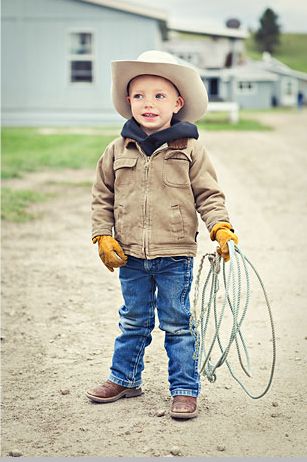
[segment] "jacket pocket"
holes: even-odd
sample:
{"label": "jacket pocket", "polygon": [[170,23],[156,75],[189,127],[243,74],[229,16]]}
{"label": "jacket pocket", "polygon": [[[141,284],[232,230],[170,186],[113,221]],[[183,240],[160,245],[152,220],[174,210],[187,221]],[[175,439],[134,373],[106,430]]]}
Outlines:
{"label": "jacket pocket", "polygon": [[121,185],[133,183],[135,180],[136,166],[137,162],[137,158],[120,158],[115,160],[113,165],[113,169],[115,173],[115,182],[117,185]]}
{"label": "jacket pocket", "polygon": [[171,222],[172,232],[175,238],[175,240],[179,240],[184,239],[184,225],[180,207],[179,205],[174,205],[172,206],[171,207]]}
{"label": "jacket pocket", "polygon": [[190,186],[190,179],[189,174],[190,162],[188,157],[183,153],[179,152],[174,154],[170,157],[164,158],[163,163],[163,180],[165,184],[172,187],[177,187],[184,188]]}

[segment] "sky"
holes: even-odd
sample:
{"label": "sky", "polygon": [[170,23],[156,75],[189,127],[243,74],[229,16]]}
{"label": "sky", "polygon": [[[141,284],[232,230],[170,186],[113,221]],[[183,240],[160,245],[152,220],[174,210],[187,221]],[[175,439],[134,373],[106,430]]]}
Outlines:
{"label": "sky", "polygon": [[138,0],[138,2],[147,4],[154,7],[163,9],[168,11],[170,17],[176,19],[182,19],[186,21],[191,21],[195,20],[199,23],[201,22],[211,24],[212,22],[221,26],[224,25],[226,20],[231,17],[235,17],[240,20],[243,28],[251,28],[256,29],[259,25],[259,19],[265,9],[269,7],[279,16],[279,23],[283,32],[303,32],[307,33],[307,0],[258,0],[254,1],[250,0],[154,0]]}

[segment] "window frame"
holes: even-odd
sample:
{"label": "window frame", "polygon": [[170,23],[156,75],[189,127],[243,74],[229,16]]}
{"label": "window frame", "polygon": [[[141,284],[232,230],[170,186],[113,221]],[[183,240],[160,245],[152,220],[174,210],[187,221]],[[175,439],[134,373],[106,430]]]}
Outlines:
{"label": "window frame", "polygon": [[[96,70],[95,35],[95,31],[91,28],[75,28],[67,30],[67,42],[66,46],[67,54],[67,82],[68,86],[79,87],[85,87],[92,86],[96,84]],[[91,61],[92,65],[92,81],[72,81],[71,76],[72,76],[71,67],[71,61]],[[91,42],[92,48],[90,54],[75,54],[71,53],[71,48],[72,40],[71,38],[72,34],[91,34]]]}
{"label": "window frame", "polygon": [[[237,80],[236,91],[237,94],[242,95],[253,95],[256,93],[257,87],[257,83],[253,81],[249,80]],[[246,86],[242,88],[239,87],[240,84],[244,84],[246,85],[251,84],[252,87],[250,89]]]}

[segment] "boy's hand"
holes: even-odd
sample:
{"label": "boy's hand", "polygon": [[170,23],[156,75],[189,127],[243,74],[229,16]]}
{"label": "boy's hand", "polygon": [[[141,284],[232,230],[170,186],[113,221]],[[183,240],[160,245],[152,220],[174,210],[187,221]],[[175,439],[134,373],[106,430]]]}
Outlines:
{"label": "boy's hand", "polygon": [[210,233],[211,240],[216,240],[219,245],[217,252],[221,255],[225,262],[229,261],[230,257],[229,255],[229,251],[227,243],[229,240],[233,240],[235,244],[238,244],[238,238],[236,234],[234,234],[231,224],[227,222],[219,222],[215,224]]}
{"label": "boy's hand", "polygon": [[98,242],[98,249],[99,255],[102,261],[108,269],[112,272],[114,272],[114,268],[117,268],[125,265],[128,257],[125,255],[121,247],[117,241],[111,236],[97,236],[91,241],[94,243]]}

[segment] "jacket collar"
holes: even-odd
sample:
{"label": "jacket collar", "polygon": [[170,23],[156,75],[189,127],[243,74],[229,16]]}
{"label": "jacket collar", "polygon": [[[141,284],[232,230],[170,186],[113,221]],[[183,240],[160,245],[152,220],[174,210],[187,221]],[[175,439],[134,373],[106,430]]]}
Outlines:
{"label": "jacket collar", "polygon": [[[188,145],[188,138],[180,138],[182,139],[178,139],[171,141],[170,141],[167,143],[169,148],[174,149],[186,149]],[[136,145],[137,145],[137,143],[134,139],[130,138],[124,138],[124,147],[127,148],[131,142]]]}

